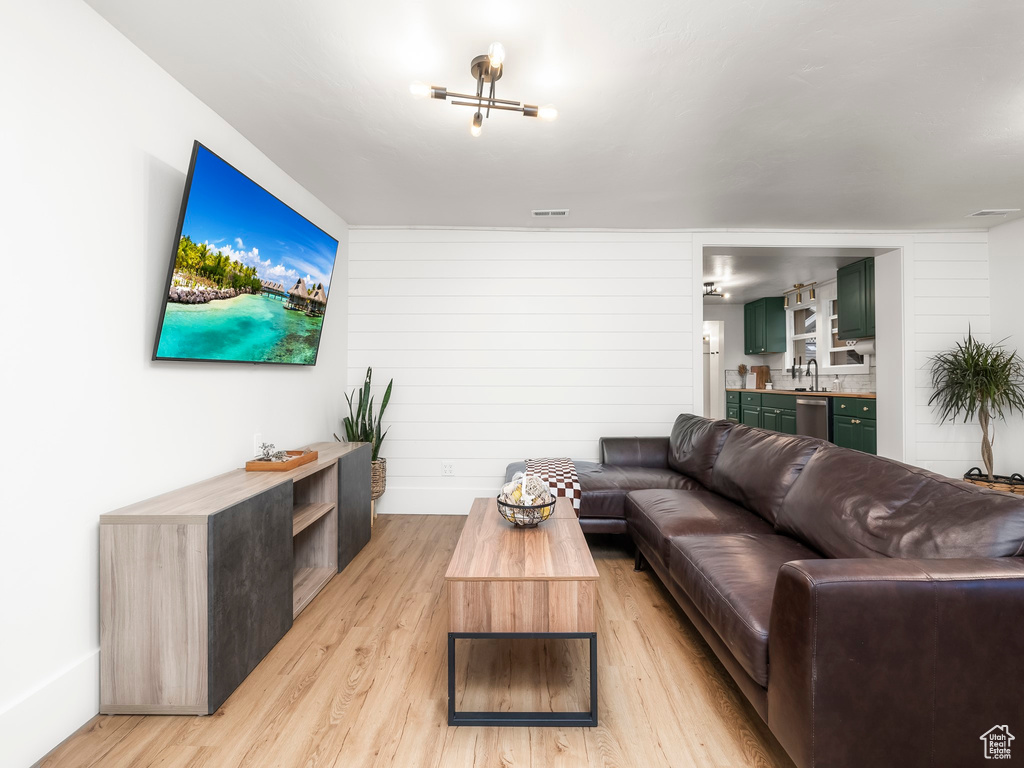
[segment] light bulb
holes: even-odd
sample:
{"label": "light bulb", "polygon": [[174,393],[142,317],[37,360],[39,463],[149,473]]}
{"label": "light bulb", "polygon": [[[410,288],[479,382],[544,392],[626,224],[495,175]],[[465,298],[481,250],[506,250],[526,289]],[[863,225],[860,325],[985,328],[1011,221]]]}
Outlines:
{"label": "light bulb", "polygon": [[505,50],[503,45],[499,42],[493,42],[488,49],[488,55],[490,66],[495,69],[500,69],[505,58]]}
{"label": "light bulb", "polygon": [[723,298],[727,299],[730,298],[730,293],[727,292],[723,294]]}
{"label": "light bulb", "polygon": [[430,86],[424,83],[417,81],[410,84],[410,93],[417,98],[427,98],[430,94]]}
{"label": "light bulb", "polygon": [[538,117],[543,120],[552,121],[556,119],[558,115],[557,109],[550,105],[538,108]]}
{"label": "light bulb", "polygon": [[482,132],[482,120],[483,118],[481,113],[477,111],[474,115],[471,125],[471,135],[478,138]]}

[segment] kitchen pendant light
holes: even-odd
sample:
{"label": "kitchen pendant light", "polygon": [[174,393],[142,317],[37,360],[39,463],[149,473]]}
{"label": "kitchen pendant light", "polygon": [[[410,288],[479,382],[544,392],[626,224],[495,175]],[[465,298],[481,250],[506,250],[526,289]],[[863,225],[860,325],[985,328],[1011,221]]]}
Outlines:
{"label": "kitchen pendant light", "polygon": [[805,284],[799,283],[793,285],[793,289],[784,293],[784,308],[788,309],[790,306],[790,295],[795,295],[795,305],[803,307],[804,289],[807,289],[807,297],[810,303],[816,300],[815,283]]}
{"label": "kitchen pendant light", "polygon": [[[483,119],[490,116],[491,109],[518,112],[527,117],[533,117],[548,121],[556,120],[559,112],[551,105],[540,107],[519,102],[495,97],[495,85],[504,72],[505,48],[500,42],[495,42],[490,45],[487,53],[472,58],[470,72],[477,84],[475,95],[452,92],[443,87],[431,86],[418,82],[414,83],[410,86],[410,91],[415,97],[447,100],[451,96],[453,105],[473,107],[475,112],[471,125],[471,133],[475,138],[481,134]],[[489,87],[488,92],[484,94],[485,86]]]}

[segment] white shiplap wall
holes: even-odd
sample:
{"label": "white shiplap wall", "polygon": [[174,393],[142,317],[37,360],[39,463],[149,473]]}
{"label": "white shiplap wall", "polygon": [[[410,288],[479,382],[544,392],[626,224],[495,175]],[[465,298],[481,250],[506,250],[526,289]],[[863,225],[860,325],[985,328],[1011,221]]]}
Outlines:
{"label": "white shiplap wall", "polygon": [[[382,453],[388,460],[388,489],[378,504],[378,512],[464,513],[473,497],[495,493],[508,462],[539,455],[596,459],[598,438],[604,435],[666,435],[675,416],[694,405],[694,267],[689,233],[393,229],[355,229],[350,232],[349,320],[349,386],[361,382],[367,365],[373,365],[377,399],[390,376],[396,381],[386,420],[391,426]],[[442,475],[442,461],[452,461],[456,475]]]}
{"label": "white shiplap wall", "polygon": [[913,297],[913,356],[914,372],[913,425],[914,434],[912,463],[945,475],[957,477],[972,466],[981,466],[980,449],[980,429],[976,422],[939,425],[934,408],[927,404],[933,390],[930,383],[930,360],[936,353],[950,348],[963,339],[969,330],[983,341],[991,341],[990,275],[987,233],[916,235],[914,239],[910,289]]}

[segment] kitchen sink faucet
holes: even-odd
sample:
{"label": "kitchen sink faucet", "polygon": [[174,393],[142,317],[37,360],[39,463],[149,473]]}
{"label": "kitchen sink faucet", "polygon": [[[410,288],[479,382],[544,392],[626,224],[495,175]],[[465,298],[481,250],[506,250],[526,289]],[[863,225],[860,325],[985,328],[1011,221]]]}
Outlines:
{"label": "kitchen sink faucet", "polygon": [[813,384],[809,391],[815,392],[819,391],[818,370],[818,364],[816,358],[812,358],[808,360],[806,373],[809,377],[811,374],[811,364],[814,364]]}

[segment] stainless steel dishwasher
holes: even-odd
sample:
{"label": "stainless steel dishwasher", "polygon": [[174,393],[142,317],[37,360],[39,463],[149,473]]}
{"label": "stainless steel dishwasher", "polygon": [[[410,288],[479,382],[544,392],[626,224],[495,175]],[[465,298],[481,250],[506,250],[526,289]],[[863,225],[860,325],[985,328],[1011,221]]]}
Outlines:
{"label": "stainless steel dishwasher", "polygon": [[796,401],[796,430],[797,434],[829,440],[828,397],[798,397]]}

